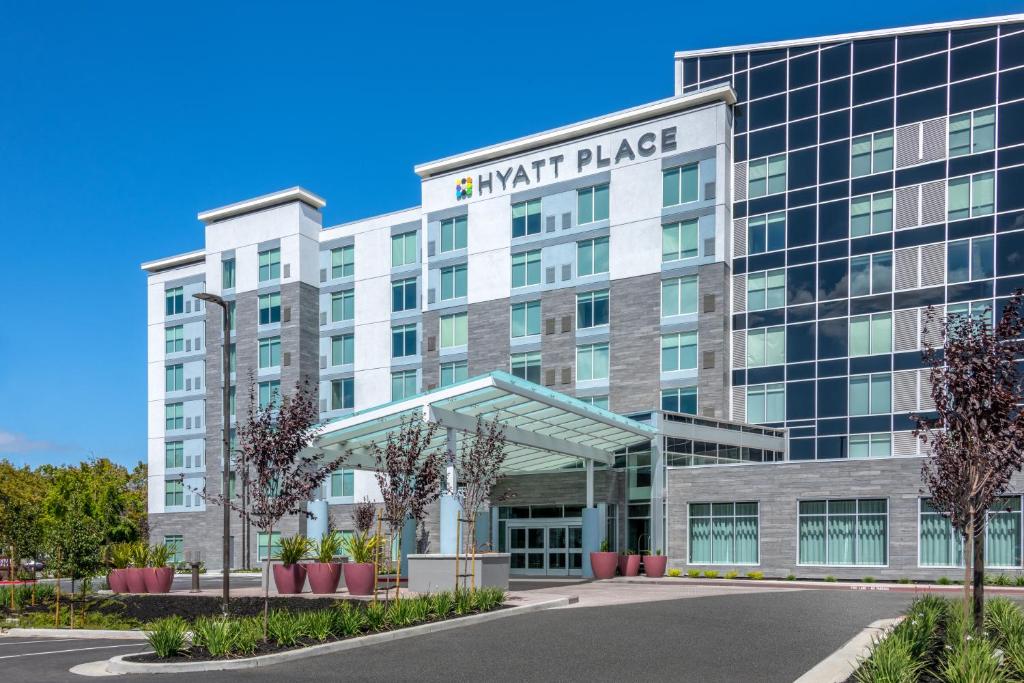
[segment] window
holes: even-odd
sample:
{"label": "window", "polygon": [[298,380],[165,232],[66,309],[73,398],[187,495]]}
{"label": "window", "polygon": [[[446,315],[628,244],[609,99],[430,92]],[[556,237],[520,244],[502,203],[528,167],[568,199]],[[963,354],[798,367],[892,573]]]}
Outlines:
{"label": "window", "polygon": [[459,313],[440,317],[440,347],[443,349],[465,346],[468,344],[468,313]]}
{"label": "window", "polygon": [[786,191],[786,154],[782,154],[751,161],[748,166],[748,198],[754,198]]}
{"label": "window", "polygon": [[541,280],[541,250],[534,250],[532,251],[517,253],[512,255],[512,287],[515,288],[533,285],[540,284]]}
{"label": "window", "polygon": [[259,324],[262,325],[280,323],[281,319],[281,297],[280,293],[272,293],[259,296]]}
{"label": "window", "polygon": [[751,217],[748,221],[748,240],[747,247],[749,255],[780,250],[786,247],[786,213],[781,211],[769,214]]}
{"label": "window", "polygon": [[512,238],[538,234],[541,232],[541,199],[512,204]]}
{"label": "window", "polygon": [[893,223],[893,194],[891,190],[852,198],[850,205],[850,235],[854,237],[891,231]]}
{"label": "window", "polygon": [[233,333],[236,329],[236,317],[237,306],[235,301],[229,301],[228,304],[228,318],[229,332]]}
{"label": "window", "polygon": [[541,301],[532,301],[519,303],[511,305],[511,338],[517,338],[541,334]]}
{"label": "window", "polygon": [[577,195],[577,224],[584,224],[609,219],[609,186],[607,184],[578,190]]}
{"label": "window", "polygon": [[747,310],[752,311],[763,310],[781,307],[786,304],[785,279],[785,268],[766,271],[749,274],[747,280]]}
{"label": "window", "polygon": [[168,561],[172,564],[178,564],[184,562],[183,545],[183,537],[180,535],[164,535],[164,545],[167,547],[170,554]]}
{"label": "window", "polygon": [[949,283],[963,282],[984,279],[993,277],[993,237],[989,236],[948,242],[947,247],[947,278]]}
{"label": "window", "polygon": [[184,309],[184,296],[182,287],[166,289],[165,294],[165,313],[169,316],[183,313]]}
{"label": "window", "polygon": [[236,285],[236,260],[233,258],[222,260],[222,289],[226,290],[233,289]]}
{"label": "window", "polygon": [[259,352],[258,364],[259,369],[278,368],[281,364],[281,348],[280,337],[272,337],[259,340]]}
{"label": "window", "polygon": [[851,297],[872,294],[886,293],[892,291],[892,252],[881,252],[873,254],[854,257],[850,259],[850,283],[849,288]]}
{"label": "window", "polygon": [[165,353],[167,354],[184,352],[184,340],[183,325],[172,326],[165,329]]}
{"label": "window", "polygon": [[184,485],[182,480],[169,480],[165,482],[165,507],[179,507],[184,505]]}
{"label": "window", "polygon": [[277,407],[280,402],[280,380],[272,380],[258,383],[258,404],[260,408]]}
{"label": "window", "polygon": [[458,362],[443,363],[440,367],[440,386],[443,387],[449,386],[468,379],[468,365],[466,361],[456,361]]}
{"label": "window", "polygon": [[609,399],[607,395],[596,396],[580,397],[579,400],[583,402],[602,409],[607,410],[609,409]]}
{"label": "window", "polygon": [[990,171],[948,180],[947,204],[948,208],[947,215],[950,221],[972,217],[992,214],[994,210],[994,172]]}
{"label": "window", "polygon": [[[1021,499],[1017,496],[996,498],[988,512],[985,528],[985,566],[990,567],[1019,567],[1021,563]],[[941,512],[932,505],[930,499],[920,499],[919,547],[919,562],[920,566],[963,567],[963,544],[961,535],[953,529],[947,514]]]}
{"label": "window", "polygon": [[993,302],[990,300],[981,300],[968,303],[947,304],[946,309],[946,316],[949,317],[956,315],[969,315],[978,320],[985,320],[991,327],[993,324]]}
{"label": "window", "polygon": [[416,309],[418,304],[417,297],[417,278],[409,278],[392,282],[392,312],[398,312]]}
{"label": "window", "polygon": [[279,532],[273,532],[270,538],[269,548],[268,545],[268,535],[264,532],[257,533],[257,559],[261,562],[266,561],[268,557],[275,558],[279,556],[281,535]]}
{"label": "window", "polygon": [[665,262],[694,257],[699,255],[698,241],[699,223],[698,219],[692,219],[662,226],[662,261]]}
{"label": "window", "polygon": [[354,319],[354,290],[347,290],[339,292],[334,292],[331,296],[331,318],[332,322],[348,321]]}
{"label": "window", "polygon": [[892,313],[879,313],[870,315],[854,316],[849,319],[849,353],[851,357],[890,353],[892,349]]}
{"label": "window", "polygon": [[781,422],[785,420],[785,396],[784,383],[762,385],[751,385],[747,386],[746,409],[748,423],[770,423]]}
{"label": "window", "polygon": [[987,108],[980,110],[960,114],[950,117],[948,136],[948,142],[949,156],[952,157],[982,152],[994,149],[995,143],[995,108]]}
{"label": "window", "polygon": [[511,373],[515,376],[536,383],[540,384],[541,368],[541,356],[540,352],[531,352],[527,353],[512,354],[510,359]]}
{"label": "window", "polygon": [[666,411],[673,412],[693,414],[697,413],[697,387],[685,387],[679,388],[662,390],[661,395],[661,408]]}
{"label": "window", "polygon": [[888,130],[853,138],[851,146],[851,177],[859,177],[893,169],[893,130]]}
{"label": "window", "polygon": [[417,324],[410,324],[392,327],[392,358],[399,358],[416,355],[417,351]]}
{"label": "window", "polygon": [[576,360],[576,366],[577,382],[597,380],[607,380],[609,375],[609,347],[607,343],[587,345],[577,347]]}
{"label": "window", "polygon": [[331,381],[331,410],[351,409],[354,404],[354,378],[344,378]]}
{"label": "window", "polygon": [[229,374],[233,375],[236,373],[237,363],[237,353],[235,344],[229,344]]}
{"label": "window", "polygon": [[441,247],[441,253],[467,248],[467,230],[468,216],[460,216],[440,221]]}
{"label": "window", "polygon": [[165,391],[170,392],[180,391],[184,390],[184,366],[180,364],[166,366],[165,371]]}
{"label": "window", "polygon": [[695,201],[699,198],[699,167],[697,163],[687,165],[670,169],[663,171],[663,206],[667,207]]}
{"label": "window", "polygon": [[443,268],[440,270],[441,284],[440,297],[442,301],[463,297],[467,296],[467,267],[465,264]]}
{"label": "window", "polygon": [[414,231],[391,236],[392,247],[392,267],[398,267],[406,265],[414,264],[418,262],[417,246],[417,233]]}
{"label": "window", "polygon": [[883,566],[887,564],[888,505],[886,499],[851,499],[847,500],[815,500],[799,502],[798,525],[799,565],[846,565]]}
{"label": "window", "polygon": [[758,367],[783,364],[785,360],[785,326],[764,328],[748,330],[746,343],[747,367]]}
{"label": "window", "polygon": [[182,468],[184,465],[183,442],[177,441],[165,442],[165,468],[168,469]]}
{"label": "window", "polygon": [[891,457],[891,433],[885,432],[870,434],[855,434],[849,436],[849,459],[857,459]]}
{"label": "window", "polygon": [[577,273],[580,277],[609,272],[609,266],[608,237],[579,241],[577,245]]}
{"label": "window", "polygon": [[280,248],[275,248],[258,253],[258,281],[263,282],[280,278]]}
{"label": "window", "polygon": [[331,250],[331,279],[351,277],[354,275],[354,245],[350,245]]}
{"label": "window", "polygon": [[229,387],[229,414],[232,418],[236,417],[237,412],[236,409],[237,404],[236,400],[237,396],[237,388],[234,384]]}
{"label": "window", "polygon": [[725,503],[690,503],[689,508],[689,564],[701,564],[757,565],[759,561],[758,544],[758,502],[753,502]]}
{"label": "window", "polygon": [[330,487],[330,497],[354,497],[354,471],[350,470],[334,471],[331,476]]}
{"label": "window", "polygon": [[332,337],[331,340],[331,366],[347,365],[354,363],[354,335],[348,334]]}
{"label": "window", "polygon": [[183,403],[179,403],[166,404],[165,409],[165,431],[180,430],[184,428]]}
{"label": "window", "polygon": [[586,329],[609,324],[609,290],[601,290],[577,294],[577,329]]}
{"label": "window", "polygon": [[683,332],[674,334],[663,335],[661,339],[661,371],[668,372],[697,368],[697,332]]}
{"label": "window", "polygon": [[406,370],[392,373],[391,378],[391,400],[396,401],[408,398],[417,394],[417,370]]}
{"label": "window", "polygon": [[849,414],[852,416],[891,413],[891,373],[877,373],[869,375],[858,375],[849,377]]}
{"label": "window", "polygon": [[698,291],[698,275],[690,275],[681,277],[662,280],[661,287],[661,316],[666,317],[697,313]]}

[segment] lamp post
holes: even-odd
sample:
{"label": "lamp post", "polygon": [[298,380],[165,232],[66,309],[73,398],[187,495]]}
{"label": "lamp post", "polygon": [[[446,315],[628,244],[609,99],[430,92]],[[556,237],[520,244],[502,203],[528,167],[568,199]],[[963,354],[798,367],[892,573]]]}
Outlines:
{"label": "lamp post", "polygon": [[230,386],[229,305],[222,297],[208,293],[202,292],[194,295],[198,299],[220,306],[223,313],[222,336],[223,366],[222,409],[222,458],[223,462],[222,481],[222,494],[224,498],[223,511],[223,563],[222,568],[223,612],[227,615],[230,589],[229,567],[231,562],[230,553],[230,507],[229,503],[230,451],[229,427],[230,423]]}

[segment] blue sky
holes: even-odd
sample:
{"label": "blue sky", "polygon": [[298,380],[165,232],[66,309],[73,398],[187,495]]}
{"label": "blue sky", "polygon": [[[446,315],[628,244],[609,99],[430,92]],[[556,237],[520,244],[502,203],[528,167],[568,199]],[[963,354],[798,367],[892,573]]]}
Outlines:
{"label": "blue sky", "polygon": [[419,188],[413,164],[672,95],[673,51],[1011,13],[1022,8],[1014,2],[860,2],[852,15],[844,3],[604,3],[512,2],[399,3],[200,3],[7,3],[0,34],[0,252],[6,255],[0,276],[0,456],[31,464],[74,461],[94,454],[129,464],[146,457],[145,284],[140,262],[202,247],[196,212],[289,186],[302,185],[326,198],[325,226],[418,204]]}

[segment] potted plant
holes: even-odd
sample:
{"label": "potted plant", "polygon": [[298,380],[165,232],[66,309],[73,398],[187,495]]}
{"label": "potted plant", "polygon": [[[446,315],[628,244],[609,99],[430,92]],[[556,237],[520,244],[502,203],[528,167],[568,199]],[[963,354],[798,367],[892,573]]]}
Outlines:
{"label": "potted plant", "polygon": [[656,549],[654,555],[645,555],[643,558],[644,571],[647,576],[656,578],[664,576],[667,562],[667,557],[662,555],[661,549]]}
{"label": "potted plant", "polygon": [[302,592],[307,574],[306,567],[300,563],[309,553],[311,544],[308,538],[300,534],[280,539],[280,548],[276,558],[282,563],[273,565],[275,585],[279,594],[298,594]]}
{"label": "potted plant", "polygon": [[343,571],[348,592],[353,595],[369,595],[373,594],[374,578],[374,555],[381,542],[380,538],[375,535],[357,533],[343,539],[343,547],[352,560],[342,565]]}
{"label": "potted plant", "polygon": [[108,584],[112,592],[117,593],[126,593],[128,590],[126,570],[130,563],[130,545],[126,543],[115,543],[108,546],[106,555],[110,570],[107,577]]}
{"label": "potted plant", "polygon": [[609,545],[607,540],[603,540],[600,546],[600,551],[590,553],[591,568],[596,579],[609,579],[614,577],[616,569],[616,553],[609,550]]}
{"label": "potted plant", "polygon": [[174,577],[174,571],[172,567],[167,566],[172,554],[171,550],[166,544],[158,544],[149,549],[147,567],[142,571],[147,592],[160,594],[169,593]]}
{"label": "potted plant", "polygon": [[144,573],[149,561],[149,546],[145,543],[140,541],[131,544],[128,552],[129,562],[130,566],[125,571],[126,585],[128,593],[147,593]]}
{"label": "potted plant", "polygon": [[640,562],[641,558],[633,549],[627,549],[619,559],[619,567],[620,573],[624,576],[638,576],[640,567]]}
{"label": "potted plant", "polygon": [[330,530],[323,534],[320,540],[314,546],[313,550],[316,561],[306,566],[311,591],[316,594],[332,594],[336,592],[341,576],[341,564],[334,561],[335,556],[340,554],[342,544],[338,533]]}

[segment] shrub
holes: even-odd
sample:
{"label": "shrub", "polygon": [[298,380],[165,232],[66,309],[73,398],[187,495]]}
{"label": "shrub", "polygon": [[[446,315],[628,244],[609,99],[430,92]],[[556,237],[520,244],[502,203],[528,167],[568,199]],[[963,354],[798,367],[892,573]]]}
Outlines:
{"label": "shrub", "polygon": [[299,615],[300,626],[303,636],[321,642],[325,641],[332,635],[333,619],[333,615],[331,610],[325,609],[320,610],[313,610],[304,612]]}
{"label": "shrub", "polygon": [[760,571],[751,571],[746,574],[746,578],[753,580],[762,580],[764,577],[764,573]]}
{"label": "shrub", "polygon": [[732,570],[727,572],[726,572],[724,576],[725,579],[736,579],[739,575],[738,571]]}
{"label": "shrub", "polygon": [[1006,631],[1000,633],[999,642],[1003,651],[1007,668],[1019,678],[1024,678],[1024,628],[1020,628],[1019,624]]}
{"label": "shrub", "polygon": [[450,592],[442,591],[431,596],[432,606],[432,610],[435,615],[440,618],[445,618],[451,613],[454,607],[454,597]]}
{"label": "shrub", "polygon": [[795,581],[796,579],[797,578],[795,574],[790,573],[785,577],[787,581]]}
{"label": "shrub", "polygon": [[323,534],[318,542],[313,545],[313,551],[315,559],[320,563],[328,563],[332,562],[333,558],[341,554],[342,548],[342,539],[339,533],[334,531],[328,531]]}
{"label": "shrub", "polygon": [[947,654],[945,661],[940,669],[940,679],[946,683],[998,683],[1009,680],[1000,669],[1000,662],[992,644],[988,640],[976,638],[967,641],[951,649]]}
{"label": "shrub", "polygon": [[278,559],[286,566],[297,564],[309,554],[311,547],[311,543],[308,538],[300,534],[281,538],[278,552],[276,554],[274,559]]}
{"label": "shrub", "polygon": [[375,535],[356,533],[343,539],[342,544],[345,551],[352,559],[356,563],[369,563],[373,562],[377,547],[382,543],[383,539]]}
{"label": "shrub", "polygon": [[667,571],[667,576],[672,577],[680,577],[682,574],[681,570],[677,568],[672,568]]}
{"label": "shrub", "polygon": [[396,628],[400,628],[405,627],[413,623],[413,617],[410,599],[403,599],[392,602],[387,609],[386,614],[386,620],[389,627]]}
{"label": "shrub", "polygon": [[875,583],[876,579],[874,577],[870,576],[866,576],[862,578],[862,582],[865,583]]}
{"label": "shrub", "polygon": [[984,628],[998,645],[1005,643],[1008,636],[1018,632],[1024,637],[1024,616],[1017,605],[1007,598],[1003,597],[998,597],[985,601]]}
{"label": "shrub", "polygon": [[184,652],[186,645],[186,634],[188,630],[188,625],[183,619],[177,616],[172,616],[157,621],[152,624],[151,629],[145,632],[147,641],[159,658],[169,658]]}
{"label": "shrub", "polygon": [[908,584],[912,583],[910,579],[906,577],[902,577],[897,580],[898,585],[899,584]]}
{"label": "shrub", "polygon": [[476,611],[477,607],[477,600],[474,592],[467,590],[457,590],[455,593],[455,605],[454,610],[456,615],[463,616]]}
{"label": "shrub", "polygon": [[432,602],[429,596],[424,595],[408,600],[411,606],[411,611],[414,623],[424,622],[429,620],[432,612]]}
{"label": "shrub", "polygon": [[997,574],[993,580],[993,584],[999,586],[1009,586],[1013,583],[1011,579],[1008,575],[1002,574]]}
{"label": "shrub", "polygon": [[504,590],[498,587],[485,587],[476,591],[477,595],[477,605],[480,610],[485,612],[493,610],[503,604],[507,596]]}
{"label": "shrub", "polygon": [[947,577],[946,576],[942,576],[937,579],[936,583],[939,585],[949,585],[951,584],[951,580]]}
{"label": "shrub", "polygon": [[710,579],[714,579],[718,577],[719,573],[717,570],[706,570],[702,573],[704,577]]}
{"label": "shrub", "polygon": [[836,577],[835,577],[831,575],[826,575],[823,580],[826,582],[835,582],[837,581]]}
{"label": "shrub", "polygon": [[896,629],[883,640],[876,639],[873,644],[871,653],[860,665],[855,673],[855,679],[861,683],[915,683],[926,668],[925,662],[915,658],[912,644],[902,631]]}
{"label": "shrub", "polygon": [[698,578],[701,574],[700,570],[692,569],[687,571],[687,576],[690,578]]}
{"label": "shrub", "polygon": [[360,634],[366,626],[366,618],[364,612],[361,608],[354,608],[350,602],[345,602],[335,609],[335,617],[333,623],[332,633],[337,637],[352,637]]}
{"label": "shrub", "polygon": [[232,622],[234,627],[234,640],[233,645],[234,652],[240,655],[247,656],[254,655],[263,639],[263,629],[262,620],[258,618],[253,617],[251,618],[241,618]]}
{"label": "shrub", "polygon": [[373,632],[386,630],[387,624],[385,604],[379,602],[370,602],[363,611],[366,627],[368,630]]}
{"label": "shrub", "polygon": [[1018,586],[1024,586],[1024,574],[1020,574],[1022,575],[1017,575],[1015,578],[1015,585]]}
{"label": "shrub", "polygon": [[222,618],[210,618],[200,617],[194,621],[192,628],[193,636],[193,645],[205,648],[212,657],[223,657],[232,653],[234,649],[236,629],[234,621]]}
{"label": "shrub", "polygon": [[166,567],[170,561],[173,554],[172,549],[165,544],[158,544],[151,547],[149,551],[148,564],[151,567]]}
{"label": "shrub", "polygon": [[282,647],[290,647],[299,643],[303,636],[303,625],[297,614],[286,611],[275,610],[270,613],[267,626],[269,637]]}

